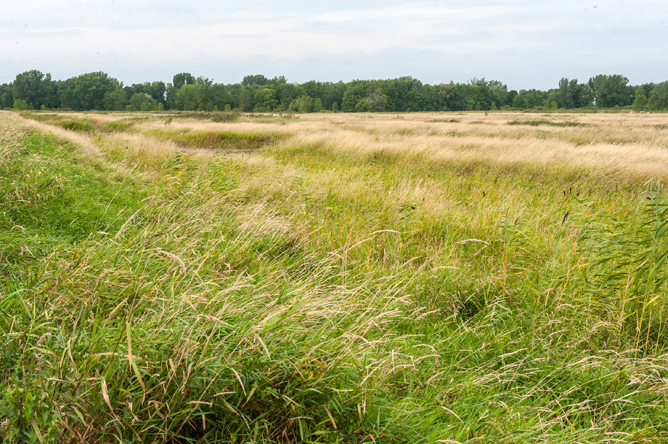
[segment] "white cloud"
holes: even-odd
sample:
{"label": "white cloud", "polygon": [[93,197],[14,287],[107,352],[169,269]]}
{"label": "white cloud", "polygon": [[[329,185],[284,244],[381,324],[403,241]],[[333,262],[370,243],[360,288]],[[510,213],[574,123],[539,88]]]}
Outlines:
{"label": "white cloud", "polygon": [[416,2],[344,0],[336,3],[299,0],[238,2],[151,0],[43,0],[6,3],[0,7],[0,82],[11,81],[17,72],[36,68],[60,78],[101,69],[129,83],[160,78],[168,81],[175,72],[188,71],[226,82],[238,81],[246,74],[258,72],[274,75],[284,74],[292,81],[313,79],[328,80],[409,75],[430,82],[462,81],[475,76],[495,77],[508,82],[511,87],[553,87],[561,76],[585,78],[591,75],[612,71],[628,75],[633,82],[656,81],[667,72],[668,60],[664,42],[668,26],[666,2],[657,0],[640,0],[632,4],[618,0],[587,4],[573,0],[534,2],[519,0],[502,2],[480,1],[459,2],[449,1]]}

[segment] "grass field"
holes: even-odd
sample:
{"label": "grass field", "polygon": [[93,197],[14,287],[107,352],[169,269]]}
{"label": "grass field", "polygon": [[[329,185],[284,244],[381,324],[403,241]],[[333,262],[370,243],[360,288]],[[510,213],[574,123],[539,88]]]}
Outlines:
{"label": "grass field", "polygon": [[465,113],[256,115],[140,113],[4,113],[0,113],[0,431],[5,442],[436,443],[656,443],[668,441],[668,207],[661,191],[668,176],[668,114],[569,114]]}

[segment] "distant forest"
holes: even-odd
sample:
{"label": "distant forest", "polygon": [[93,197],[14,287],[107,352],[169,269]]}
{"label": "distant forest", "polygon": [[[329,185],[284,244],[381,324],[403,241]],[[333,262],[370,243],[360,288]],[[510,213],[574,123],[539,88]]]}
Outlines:
{"label": "distant forest", "polygon": [[629,85],[629,79],[621,75],[597,75],[585,83],[566,78],[560,80],[557,88],[544,91],[533,89],[516,91],[497,80],[474,79],[467,83],[425,84],[411,77],[383,80],[356,80],[349,82],[323,82],[289,83],[284,77],[268,78],[262,75],[246,76],[240,84],[219,84],[203,77],[196,77],[188,73],[175,74],[171,83],[160,81],[147,82],[128,86],[103,72],[86,73],[66,80],[53,80],[50,74],[33,70],[19,74],[12,83],[0,85],[0,109],[41,110],[55,109],[80,111],[97,110],[120,111],[184,110],[196,111],[288,112],[303,113],[326,111],[363,112],[458,111],[507,109],[514,110],[548,110],[567,109],[584,110],[607,109],[634,109],[638,111],[668,111],[668,81],[657,84]]}

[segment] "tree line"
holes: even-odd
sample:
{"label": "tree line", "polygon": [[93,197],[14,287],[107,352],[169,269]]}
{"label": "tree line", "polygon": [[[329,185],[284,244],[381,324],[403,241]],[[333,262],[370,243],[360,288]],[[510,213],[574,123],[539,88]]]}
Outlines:
{"label": "tree line", "polygon": [[657,84],[630,85],[628,77],[620,75],[597,75],[584,84],[575,79],[562,78],[556,88],[544,91],[534,89],[510,90],[500,81],[475,78],[466,83],[425,84],[411,77],[383,80],[354,80],[350,82],[323,82],[289,83],[283,76],[270,79],[262,75],[247,75],[240,84],[220,84],[204,77],[196,77],[189,73],[177,73],[170,83],[158,81],[127,85],[103,72],[86,73],[66,80],[53,80],[50,74],[45,74],[37,70],[31,70],[17,75],[13,82],[0,85],[0,109],[55,109],[81,111],[96,110],[123,111],[182,110],[198,111],[287,112],[305,113],[323,111],[366,112],[457,111],[510,109],[517,110],[596,109],[628,109],[655,111],[668,110],[668,81]]}

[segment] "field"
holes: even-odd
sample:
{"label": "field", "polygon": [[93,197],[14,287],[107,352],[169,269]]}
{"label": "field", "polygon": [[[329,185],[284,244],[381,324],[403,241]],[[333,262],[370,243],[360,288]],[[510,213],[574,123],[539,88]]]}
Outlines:
{"label": "field", "polygon": [[668,207],[662,191],[668,175],[668,114],[471,113],[244,115],[225,113],[0,113],[0,123],[0,434],[6,442],[437,443],[656,443],[668,441]]}

